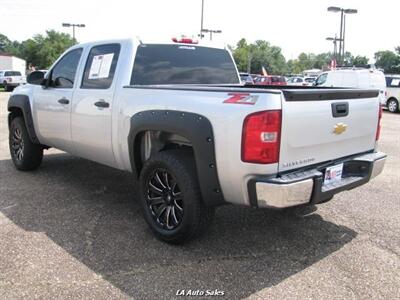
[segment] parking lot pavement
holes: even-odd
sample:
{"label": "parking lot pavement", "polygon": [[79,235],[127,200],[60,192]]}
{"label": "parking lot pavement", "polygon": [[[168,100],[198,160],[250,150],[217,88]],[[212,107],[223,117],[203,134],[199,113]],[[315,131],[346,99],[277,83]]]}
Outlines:
{"label": "parking lot pavement", "polygon": [[0,299],[40,298],[45,299],[83,298],[88,299],[131,298],[140,299],[175,298],[177,290],[223,291],[224,295],[216,298],[287,299],[309,298],[320,299],[378,299],[400,299],[400,202],[398,192],[400,181],[400,115],[384,113],[380,149],[389,155],[384,173],[369,184],[355,190],[342,193],[329,202],[320,206],[286,211],[272,211],[230,206],[219,208],[213,225],[204,237],[184,246],[172,246],[160,242],[153,237],[140,214],[139,206],[135,201],[135,189],[132,178],[128,174],[54,150],[47,151],[41,169],[30,173],[18,172],[13,167],[8,152],[6,110],[7,93],[0,94]]}

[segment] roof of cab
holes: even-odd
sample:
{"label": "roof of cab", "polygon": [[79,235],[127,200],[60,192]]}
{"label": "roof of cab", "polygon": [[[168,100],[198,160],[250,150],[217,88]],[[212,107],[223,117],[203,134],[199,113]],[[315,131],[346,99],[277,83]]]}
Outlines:
{"label": "roof of cab", "polygon": [[138,37],[132,37],[134,38],[116,39],[102,40],[96,41],[92,41],[84,43],[76,44],[69,49],[73,49],[83,47],[90,47],[96,45],[102,44],[119,43],[143,44],[154,44],[185,45],[189,45],[203,47],[207,47],[223,49],[227,48],[225,44],[213,42],[205,40],[194,40],[194,43],[187,43],[173,42],[173,38],[169,39],[155,39],[143,40]]}

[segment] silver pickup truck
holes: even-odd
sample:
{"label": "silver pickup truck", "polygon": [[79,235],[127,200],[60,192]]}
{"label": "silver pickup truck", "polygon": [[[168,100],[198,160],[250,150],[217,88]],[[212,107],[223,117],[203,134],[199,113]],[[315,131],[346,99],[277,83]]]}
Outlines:
{"label": "silver pickup truck", "polygon": [[196,236],[204,230],[212,218],[215,207],[229,203],[260,208],[283,208],[301,205],[312,205],[330,200],[334,194],[360,186],[379,174],[383,169],[386,155],[376,151],[380,128],[381,111],[376,90],[255,86],[241,85],[238,72],[231,55],[227,49],[205,44],[197,44],[189,39],[147,43],[132,39],[97,42],[76,45],[66,51],[54,64],[47,73],[33,72],[28,79],[29,84],[16,88],[9,100],[9,142],[12,159],[17,169],[25,171],[38,168],[42,160],[44,148],[54,147],[83,158],[133,173],[138,182],[138,190],[146,221],[157,237],[169,243],[180,243]]}

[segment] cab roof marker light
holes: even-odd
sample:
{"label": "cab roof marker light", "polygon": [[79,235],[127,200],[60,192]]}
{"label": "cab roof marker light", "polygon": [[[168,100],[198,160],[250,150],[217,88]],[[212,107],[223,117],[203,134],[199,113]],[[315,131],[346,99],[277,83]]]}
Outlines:
{"label": "cab roof marker light", "polygon": [[198,41],[196,40],[194,40],[190,38],[184,38],[184,37],[180,39],[177,39],[175,36],[173,39],[172,37],[172,41],[176,43],[193,44],[198,44]]}

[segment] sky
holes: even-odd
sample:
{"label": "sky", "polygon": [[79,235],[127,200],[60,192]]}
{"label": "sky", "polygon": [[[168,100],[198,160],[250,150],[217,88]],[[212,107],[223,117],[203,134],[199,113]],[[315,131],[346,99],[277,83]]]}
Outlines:
{"label": "sky", "polygon": [[[279,0],[249,0],[245,1],[229,0],[204,0],[204,28],[223,30],[221,34],[214,35],[213,40],[232,45],[242,38],[252,42],[258,39],[268,40],[271,44],[281,47],[286,59],[296,58],[301,52],[316,53],[333,51],[333,43],[324,39],[339,33],[340,19],[339,13],[327,12],[327,6],[334,6],[357,9],[359,14],[348,15],[346,22],[346,50],[358,55],[365,55],[372,60],[375,52],[381,50],[391,50],[400,45],[399,23],[400,15],[400,0],[363,1],[359,0]],[[162,39],[168,40],[175,36],[195,36],[199,33],[201,16],[201,0],[88,0],[0,0],[0,32],[12,40],[22,41],[46,30],[51,29],[72,34],[72,28],[64,28],[61,24],[65,22],[72,23],[84,23],[87,27],[75,30],[78,42],[138,36],[143,40]]]}

